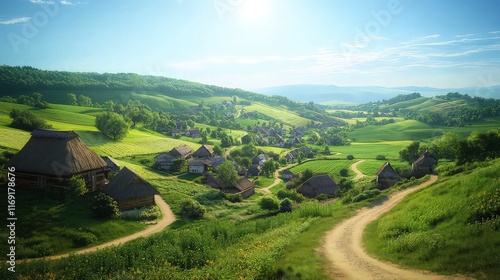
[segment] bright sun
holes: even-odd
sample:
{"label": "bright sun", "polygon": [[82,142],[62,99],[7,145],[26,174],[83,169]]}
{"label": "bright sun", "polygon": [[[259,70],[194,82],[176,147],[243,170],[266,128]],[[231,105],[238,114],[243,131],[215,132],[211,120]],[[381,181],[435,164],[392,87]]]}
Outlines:
{"label": "bright sun", "polygon": [[244,0],[238,8],[239,15],[242,19],[247,22],[254,23],[261,21],[265,18],[268,12],[269,8],[269,0]]}

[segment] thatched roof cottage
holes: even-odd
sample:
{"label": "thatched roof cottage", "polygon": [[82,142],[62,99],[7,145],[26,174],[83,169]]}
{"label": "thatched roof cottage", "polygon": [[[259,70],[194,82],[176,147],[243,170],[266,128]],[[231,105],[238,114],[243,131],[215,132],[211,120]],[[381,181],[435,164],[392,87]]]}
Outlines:
{"label": "thatched roof cottage", "polygon": [[400,179],[400,177],[395,171],[392,167],[389,162],[386,162],[377,172],[377,181],[382,187],[383,188],[387,188],[392,186],[397,183]]}
{"label": "thatched roof cottage", "polygon": [[321,194],[333,195],[339,190],[338,186],[329,175],[323,174],[325,175],[318,175],[311,178],[306,181],[297,188],[297,192],[302,194],[307,197],[314,198]]}
{"label": "thatched roof cottage", "polygon": [[16,185],[23,187],[45,189],[55,187],[62,188],[66,187],[69,179],[75,176],[79,176],[84,179],[87,187],[90,191],[95,191],[102,187],[105,181],[105,169],[107,165],[103,159],[80,140],[79,136],[73,131],[58,131],[37,129],[31,133],[31,137],[25,145],[17,154],[12,157],[6,165],[10,167],[15,167],[16,171]]}
{"label": "thatched roof cottage", "polygon": [[160,194],[158,190],[134,172],[126,167],[124,167],[109,184],[104,187],[103,192],[117,201],[119,210],[121,211],[155,204],[154,196]]}
{"label": "thatched roof cottage", "polygon": [[430,173],[434,172],[434,166],[438,164],[438,159],[427,150],[417,159],[417,160],[412,163],[412,169],[413,171],[417,171],[425,173]]}
{"label": "thatched roof cottage", "polygon": [[193,157],[204,158],[208,158],[212,157],[212,156],[214,152],[212,148],[208,146],[204,145],[203,144],[200,148],[193,153]]}

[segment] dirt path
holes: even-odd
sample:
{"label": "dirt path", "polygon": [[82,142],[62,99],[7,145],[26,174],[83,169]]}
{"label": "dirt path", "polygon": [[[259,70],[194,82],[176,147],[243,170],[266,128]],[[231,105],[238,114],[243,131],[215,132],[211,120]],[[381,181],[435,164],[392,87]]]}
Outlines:
{"label": "dirt path", "polygon": [[[227,149],[224,155],[227,158],[232,150],[233,150],[238,146],[231,146],[231,147]],[[241,142],[241,138],[247,135],[249,133],[245,132],[239,137],[235,139],[238,140]]]}
{"label": "dirt path", "polygon": [[146,237],[161,231],[166,227],[176,221],[174,214],[167,203],[158,195],[155,195],[155,200],[156,204],[160,209],[162,213],[162,219],[160,220],[156,224],[149,226],[144,230],[128,236],[113,240],[103,244],[82,250],[60,255],[51,256],[43,258],[52,260],[67,257],[71,255],[90,253],[107,247],[119,245],[138,238],[142,237]]}
{"label": "dirt path", "polygon": [[373,258],[366,253],[362,244],[362,235],[365,227],[381,215],[387,212],[400,202],[404,197],[410,193],[428,186],[435,182],[439,178],[433,175],[430,180],[415,187],[409,188],[390,196],[389,199],[382,204],[369,208],[363,208],[354,216],[340,223],[327,233],[321,250],[325,253],[329,261],[332,275],[337,279],[445,279],[468,279],[461,276],[442,276],[426,271],[403,269],[396,265],[391,263],[381,261]]}
{"label": "dirt path", "polygon": [[361,160],[359,161],[358,161],[351,165],[351,169],[356,173],[356,178],[355,176],[354,180],[358,180],[366,176],[366,175],[362,173],[362,172],[357,169],[357,165],[365,161],[366,160]]}
{"label": "dirt path", "polygon": [[284,171],[282,170],[288,169],[293,167],[298,164],[296,162],[295,164],[291,164],[286,166],[279,169],[274,172],[274,177],[275,179],[273,183],[267,187],[261,189],[261,192],[265,194],[271,194],[273,193],[269,190],[273,187],[279,184],[282,180],[278,178],[279,176],[279,172]]}

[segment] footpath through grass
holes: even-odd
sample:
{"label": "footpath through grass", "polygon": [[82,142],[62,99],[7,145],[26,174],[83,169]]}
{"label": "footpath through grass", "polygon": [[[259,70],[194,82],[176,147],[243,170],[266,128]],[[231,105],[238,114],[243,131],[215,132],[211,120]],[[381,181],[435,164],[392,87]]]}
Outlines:
{"label": "footpath through grass", "polygon": [[474,277],[490,279],[498,279],[500,272],[500,193],[499,185],[500,171],[500,159],[489,163],[482,163],[483,168],[478,168],[470,172],[456,174],[452,177],[441,177],[438,183],[421,191],[411,194],[389,212],[368,226],[364,236],[364,241],[368,251],[379,258],[414,268],[429,270],[440,273],[451,274],[457,273],[470,274]]}

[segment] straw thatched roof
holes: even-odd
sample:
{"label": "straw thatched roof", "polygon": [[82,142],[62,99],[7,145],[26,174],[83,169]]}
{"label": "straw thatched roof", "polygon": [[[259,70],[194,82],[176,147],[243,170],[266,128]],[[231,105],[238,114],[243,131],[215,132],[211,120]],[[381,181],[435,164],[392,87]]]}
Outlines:
{"label": "straw thatched roof", "polygon": [[110,196],[118,201],[157,195],[160,195],[159,191],[146,181],[134,172],[126,167],[124,167],[109,184],[104,187],[103,192]]}
{"label": "straw thatched roof", "polygon": [[253,187],[254,184],[249,180],[245,177],[240,177],[242,178],[239,178],[234,187],[238,189],[240,191],[245,191]]}
{"label": "straw thatched roof", "polygon": [[187,145],[183,145],[183,146],[176,147],[171,150],[170,153],[170,154],[176,158],[185,158],[191,155],[192,151],[193,152],[191,148],[190,149]]}
{"label": "straw thatched roof", "polygon": [[387,162],[381,167],[380,167],[376,174],[377,174],[378,177],[383,178],[399,179],[400,178],[399,176],[392,167],[389,162]]}
{"label": "straw thatched roof", "polygon": [[438,160],[438,159],[427,150],[425,152],[421,154],[421,155],[413,164],[413,165],[424,166],[432,167],[432,166],[437,164]]}
{"label": "straw thatched roof", "polygon": [[315,197],[321,194],[333,195],[339,189],[338,186],[329,175],[323,174],[325,175],[318,175],[311,178],[306,181],[301,185],[297,189],[297,191],[307,197]]}
{"label": "straw thatched roof", "polygon": [[193,153],[193,156],[196,157],[202,158],[203,157],[211,157],[214,152],[212,148],[208,146],[204,145],[203,144],[200,148]]}
{"label": "straw thatched roof", "polygon": [[31,133],[31,137],[22,149],[15,155],[11,159],[6,166],[13,166],[19,171],[28,173],[58,176],[65,176],[82,173],[87,171],[105,168],[107,164],[101,157],[82,142],[77,134],[73,131],[58,131],[37,129]]}

